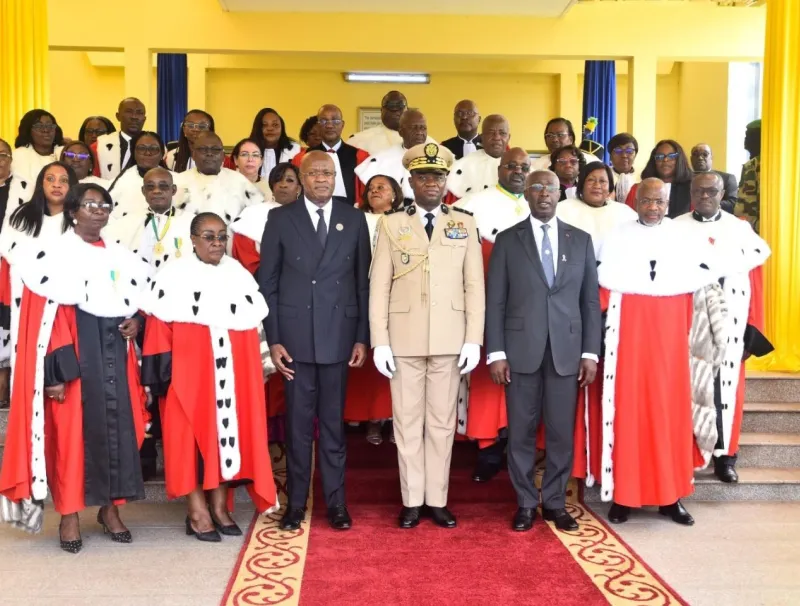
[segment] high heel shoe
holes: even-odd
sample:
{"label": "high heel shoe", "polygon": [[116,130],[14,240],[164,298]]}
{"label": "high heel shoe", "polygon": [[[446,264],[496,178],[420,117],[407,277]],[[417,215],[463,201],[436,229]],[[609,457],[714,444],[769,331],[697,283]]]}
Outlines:
{"label": "high heel shoe", "polygon": [[61,527],[59,524],[59,532],[60,548],[64,551],[70,553],[75,554],[79,553],[82,549],[82,538],[78,538],[77,540],[66,541],[61,538]]}
{"label": "high heel shoe", "polygon": [[132,543],[132,536],[129,530],[118,532],[112,532],[106,524],[102,515],[103,509],[101,506],[97,516],[97,522],[102,526],[104,534],[109,534],[113,542],[128,544]]}
{"label": "high heel shoe", "polygon": [[195,536],[199,541],[206,542],[221,542],[222,539],[219,533],[215,530],[204,532],[199,532],[194,529],[191,524],[191,520],[189,516],[187,516],[185,521],[186,527],[186,536]]}
{"label": "high heel shoe", "polygon": [[215,528],[220,534],[227,536],[242,536],[242,530],[235,522],[230,525],[222,525],[212,514],[211,518]]}

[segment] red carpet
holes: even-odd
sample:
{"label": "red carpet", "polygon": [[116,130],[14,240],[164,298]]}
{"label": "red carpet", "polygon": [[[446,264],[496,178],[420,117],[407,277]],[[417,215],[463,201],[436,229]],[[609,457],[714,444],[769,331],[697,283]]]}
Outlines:
{"label": "red carpet", "polygon": [[370,604],[428,606],[458,604],[591,605],[609,603],[551,529],[539,517],[529,533],[516,533],[510,530],[510,519],[516,507],[515,495],[505,470],[488,484],[475,484],[470,477],[475,457],[474,445],[458,442],[455,447],[451,477],[449,505],[459,523],[456,530],[439,529],[427,518],[414,530],[398,530],[396,520],[401,506],[396,451],[389,441],[378,447],[367,444],[362,434],[353,434],[349,441],[347,479],[348,506],[354,521],[353,528],[346,532],[333,531],[327,524],[323,494],[318,477],[314,494],[313,529],[309,541],[300,601],[303,606]]}

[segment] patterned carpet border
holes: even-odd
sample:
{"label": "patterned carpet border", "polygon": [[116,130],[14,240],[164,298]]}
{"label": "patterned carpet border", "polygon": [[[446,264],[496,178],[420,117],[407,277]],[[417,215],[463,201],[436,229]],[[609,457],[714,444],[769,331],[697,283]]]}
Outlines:
{"label": "patterned carpet border", "polygon": [[[311,524],[311,515],[307,517],[298,531],[282,531],[278,526],[287,502],[286,485],[286,467],[285,452],[272,445],[270,450],[279,501],[283,507],[280,511],[264,515],[255,515],[221,601],[221,606],[262,606],[279,604],[289,606],[298,604]],[[313,495],[312,486],[308,502],[310,512]]]}

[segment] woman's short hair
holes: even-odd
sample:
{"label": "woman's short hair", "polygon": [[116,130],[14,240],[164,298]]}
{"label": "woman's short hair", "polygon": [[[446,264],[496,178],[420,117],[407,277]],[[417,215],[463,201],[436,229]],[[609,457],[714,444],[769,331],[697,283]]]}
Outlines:
{"label": "woman's short hair", "polygon": [[[59,159],[63,162],[65,157],[64,154],[72,148],[78,146],[83,147],[89,155],[92,168],[95,164],[95,156],[90,146],[85,143],[82,139],[77,139],[79,140],[74,140],[64,146],[61,155]],[[90,168],[90,175],[91,173],[91,166]]]}
{"label": "woman's short hair", "polygon": [[268,185],[271,192],[275,185],[282,180],[286,172],[290,171],[294,173],[300,186],[301,194],[302,196],[302,181],[301,183],[299,168],[289,162],[280,162],[272,168],[268,177]]}
{"label": "woman's short hair", "polygon": [[609,154],[613,153],[614,148],[628,144],[632,144],[636,153],[638,154],[639,150],[638,142],[634,136],[626,132],[616,133],[609,141],[606,148]]}
{"label": "woman's short hair", "polygon": [[551,163],[548,170],[555,172],[556,161],[562,153],[569,152],[578,159],[579,170],[582,170],[586,164],[585,158],[581,150],[575,144],[569,144],[561,147],[552,152],[550,156]]}
{"label": "woman's short hair", "polygon": [[250,143],[258,147],[258,143],[252,139],[248,137],[241,140],[234,146],[230,155],[231,160],[235,162],[235,161],[239,154],[243,145],[247,143]]}
{"label": "woman's short hair", "polygon": [[594,161],[585,165],[580,171],[576,187],[576,195],[578,199],[583,199],[583,189],[588,175],[597,170],[605,170],[609,183],[609,192],[613,192],[615,187],[612,168],[600,161]]}
{"label": "woman's short hair", "polygon": [[372,213],[373,211],[368,199],[368,193],[370,185],[374,179],[379,177],[382,178],[387,179],[393,191],[394,197],[392,204],[392,209],[395,209],[404,204],[404,194],[402,188],[396,180],[392,176],[376,174],[371,177],[367,182],[363,190],[359,206],[363,211]]}
{"label": "woman's short hair", "polygon": [[217,214],[212,212],[206,211],[198,214],[193,218],[190,224],[190,235],[199,236],[199,228],[205,221],[215,219],[224,225],[226,225],[225,221]]}
{"label": "woman's short hair", "polygon": [[53,143],[54,147],[63,145],[63,133],[54,116],[48,111],[41,109],[34,109],[27,112],[22,118],[19,125],[18,134],[15,140],[15,148],[24,147],[33,143],[31,133],[33,125],[39,122],[42,117],[49,117],[55,125],[55,135]]}
{"label": "woman's short hair", "polygon": [[317,115],[312,115],[304,121],[299,133],[299,137],[301,141],[307,145],[311,130],[318,124],[318,119]]}
{"label": "woman's short hair", "polygon": [[575,132],[572,124],[570,120],[562,117],[557,117],[551,119],[548,121],[544,130],[544,134],[546,135],[549,128],[553,123],[563,122],[567,128],[568,134],[572,139],[574,144],[575,140],[576,142]]}
{"label": "woman's short hair", "polygon": [[693,177],[693,173],[684,150],[677,141],[669,139],[665,139],[659,141],[652,149],[647,163],[641,174],[641,179],[659,177],[656,170],[655,155],[658,148],[665,144],[672,146],[678,154],[676,161],[675,171],[673,179],[674,183],[690,182]]}
{"label": "woman's short hair", "polygon": [[97,120],[103,122],[107,130],[107,134],[112,133],[117,131],[113,123],[107,118],[103,116],[88,116],[83,122],[79,130],[78,138],[80,141],[84,141],[85,134],[88,122],[93,120]]}
{"label": "woman's short hair", "polygon": [[65,231],[73,225],[73,216],[79,209],[82,201],[85,195],[88,191],[94,191],[99,193],[102,197],[105,204],[109,205],[109,213],[113,210],[114,204],[111,196],[107,190],[98,184],[92,183],[80,183],[70,189],[65,199],[63,207],[63,222],[62,231]]}

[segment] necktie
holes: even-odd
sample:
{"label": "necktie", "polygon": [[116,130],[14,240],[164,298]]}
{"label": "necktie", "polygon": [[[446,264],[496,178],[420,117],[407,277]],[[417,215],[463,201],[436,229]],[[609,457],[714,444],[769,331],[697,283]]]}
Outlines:
{"label": "necktie", "polygon": [[549,287],[553,286],[555,279],[555,275],[553,254],[551,244],[548,233],[550,226],[546,224],[542,225],[543,232],[542,249],[542,256],[541,260],[545,276]]}
{"label": "necktie", "polygon": [[426,213],[425,217],[427,222],[424,228],[429,240],[432,238],[433,227],[434,227],[433,223],[434,217],[435,217],[433,213]]}
{"label": "necktie", "polygon": [[323,248],[325,248],[327,236],[327,228],[324,217],[324,213],[323,209],[318,209],[317,212],[319,219],[317,225],[316,233]]}

